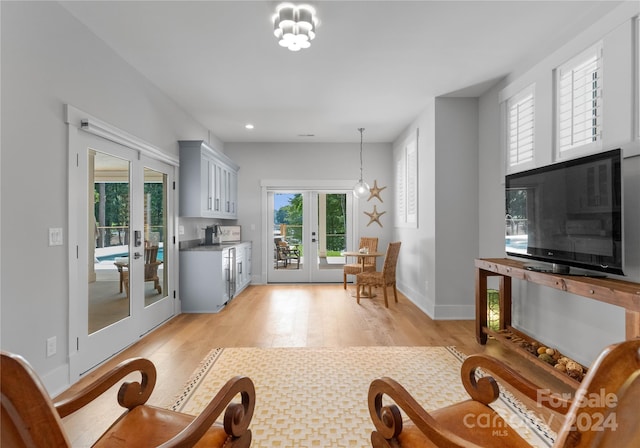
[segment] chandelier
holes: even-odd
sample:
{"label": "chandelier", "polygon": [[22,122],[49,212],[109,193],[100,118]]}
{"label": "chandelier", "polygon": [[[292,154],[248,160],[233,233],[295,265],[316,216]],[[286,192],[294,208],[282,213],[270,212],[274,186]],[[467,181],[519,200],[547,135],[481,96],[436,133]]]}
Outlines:
{"label": "chandelier", "polygon": [[363,134],[364,128],[357,128],[361,135],[360,140],[360,177],[358,182],[353,188],[353,195],[357,198],[362,198],[366,196],[370,192],[370,188],[368,184],[363,181],[363,164],[362,160],[363,144]]}
{"label": "chandelier", "polygon": [[310,41],[315,38],[315,30],[317,23],[317,18],[315,14],[315,9],[309,5],[295,5],[291,3],[282,3],[276,8],[276,12],[273,17],[274,29],[274,35],[278,40],[280,46],[285,47],[292,51],[299,51],[300,49],[310,47]]}

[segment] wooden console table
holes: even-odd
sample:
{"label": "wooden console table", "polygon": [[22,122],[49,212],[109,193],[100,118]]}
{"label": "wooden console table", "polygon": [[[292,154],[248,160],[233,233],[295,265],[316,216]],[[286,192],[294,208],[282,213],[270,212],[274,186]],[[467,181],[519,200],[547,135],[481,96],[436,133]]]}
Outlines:
{"label": "wooden console table", "polygon": [[[475,259],[476,302],[476,338],[479,344],[485,344],[489,333],[501,342],[507,342],[500,336],[500,330],[517,331],[511,327],[512,285],[512,279],[514,278],[564,291],[595,300],[619,306],[625,309],[626,340],[640,337],[640,284],[631,282],[606,278],[594,278],[579,276],[573,276],[527,270],[523,262],[504,258],[498,259]],[[487,281],[488,277],[498,277],[499,285],[498,291],[500,312],[499,319],[499,331],[494,331],[488,328],[487,317],[488,306],[487,293]],[[568,384],[575,385],[570,380]]]}
{"label": "wooden console table", "polygon": [[626,312],[626,339],[640,338],[640,284],[631,282],[606,278],[596,278],[539,272],[527,270],[521,261],[506,259],[475,259],[476,303],[476,339],[481,344],[485,344],[487,337],[487,277],[499,277],[499,289],[500,311],[499,329],[506,329],[511,325],[511,279],[515,278],[575,294],[594,300],[622,307]]}

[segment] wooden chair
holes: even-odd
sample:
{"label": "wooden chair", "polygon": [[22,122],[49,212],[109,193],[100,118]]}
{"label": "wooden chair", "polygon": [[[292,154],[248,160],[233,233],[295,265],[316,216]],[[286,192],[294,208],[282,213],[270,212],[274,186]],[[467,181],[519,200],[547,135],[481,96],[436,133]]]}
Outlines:
{"label": "wooden chair", "polygon": [[368,287],[368,296],[372,298],[371,289],[372,286],[382,286],[383,290],[385,305],[388,309],[387,287],[392,285],[396,304],[398,301],[396,283],[396,268],[401,242],[389,243],[385,257],[382,271],[368,272],[363,272],[356,275],[356,293],[357,303],[360,303],[361,288]]}
{"label": "wooden chair", "polygon": [[[157,258],[159,247],[150,245],[148,242],[145,242],[144,257],[144,282],[154,282],[154,289],[160,294],[162,294],[162,288],[158,274],[158,267],[164,262],[156,260]],[[127,297],[129,297],[129,270],[127,265],[127,270],[121,273],[121,285],[123,282]]]}
{"label": "wooden chair", "polygon": [[[500,361],[483,354],[469,356],[463,363],[461,372],[463,384],[471,399],[428,413],[400,384],[389,378],[375,379],[370,386],[368,400],[370,414],[376,429],[371,436],[372,446],[376,448],[465,447],[530,447],[528,443],[517,434],[489,405],[499,397],[499,388],[492,376],[484,376],[476,380],[476,369],[491,373],[535,403],[561,415],[564,420],[555,440],[554,448],[619,447],[640,447],[640,421],[638,417],[640,397],[640,338],[607,347],[596,359],[570,401],[558,394],[551,395],[550,391],[540,388]],[[383,406],[383,396],[390,398],[395,404]],[[400,408],[410,420],[403,423]]]}
{"label": "wooden chair", "polygon": [[[151,406],[145,404],[151,394],[156,382],[156,369],[148,359],[138,358],[126,360],[73,396],[63,401],[53,402],[37,375],[25,360],[17,355],[1,352],[1,446],[16,448],[58,448],[71,446],[63,425],[62,419],[88,404],[130,373],[139,372],[141,376],[140,382],[124,382],[120,388],[117,397],[118,403],[127,410],[100,438],[93,447],[191,447],[248,447],[251,442],[251,432],[249,428],[255,405],[255,391],[253,383],[248,377],[235,377],[228,381],[212,399],[202,413],[197,417]],[[214,423],[224,410],[223,424]],[[236,401],[239,394],[241,402]]]}
{"label": "wooden chair", "polygon": [[[347,285],[347,275],[356,275],[362,272],[376,271],[376,257],[368,257],[364,259],[364,265],[362,262],[345,264],[343,268],[343,288],[346,289]],[[377,252],[378,242],[378,238],[374,237],[360,237],[359,249],[366,248],[370,252]]]}
{"label": "wooden chair", "polygon": [[285,269],[293,261],[291,260],[296,260],[297,264],[297,270],[300,266],[300,253],[299,249],[295,246],[284,240],[277,239],[275,242],[276,246],[276,270],[278,267],[278,262],[283,262]]}

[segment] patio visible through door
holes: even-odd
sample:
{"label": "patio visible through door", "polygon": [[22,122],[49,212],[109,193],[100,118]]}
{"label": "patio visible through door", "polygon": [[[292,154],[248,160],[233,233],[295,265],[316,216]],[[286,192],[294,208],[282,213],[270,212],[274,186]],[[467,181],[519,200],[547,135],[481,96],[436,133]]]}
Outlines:
{"label": "patio visible through door", "polygon": [[269,213],[267,231],[267,243],[273,246],[267,252],[272,254],[267,271],[269,282],[340,282],[342,278],[342,270],[345,260],[342,254],[350,242],[353,225],[352,198],[350,191],[316,191],[274,190],[268,192]]}

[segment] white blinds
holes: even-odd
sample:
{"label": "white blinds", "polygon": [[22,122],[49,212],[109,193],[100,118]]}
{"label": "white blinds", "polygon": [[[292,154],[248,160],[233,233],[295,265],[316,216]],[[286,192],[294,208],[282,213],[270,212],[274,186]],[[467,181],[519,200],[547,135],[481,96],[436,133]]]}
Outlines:
{"label": "white blinds", "polygon": [[534,99],[533,88],[529,88],[516,96],[508,102],[508,129],[509,134],[508,138],[509,166],[513,166],[533,160],[534,154]]}
{"label": "white blinds", "polygon": [[601,135],[602,87],[602,56],[601,46],[598,45],[558,69],[558,147],[560,152],[600,140]]}

